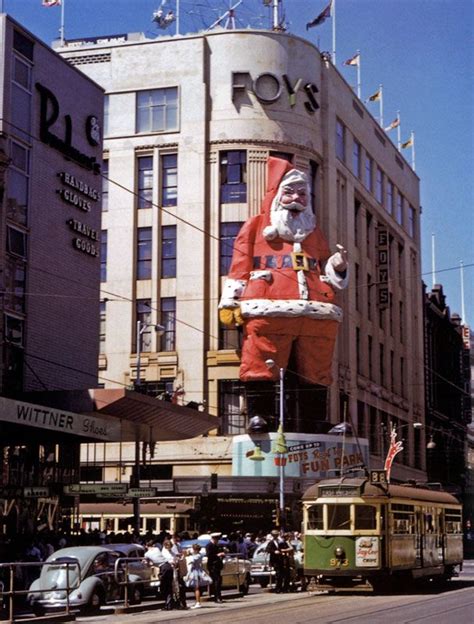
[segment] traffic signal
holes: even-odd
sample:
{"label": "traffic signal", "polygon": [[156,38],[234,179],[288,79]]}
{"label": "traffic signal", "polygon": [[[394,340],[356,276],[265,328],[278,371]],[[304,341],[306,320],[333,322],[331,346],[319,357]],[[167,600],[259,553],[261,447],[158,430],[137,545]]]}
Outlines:
{"label": "traffic signal", "polygon": [[216,473],[211,473],[211,481],[210,488],[213,489],[217,489],[218,487],[218,474]]}

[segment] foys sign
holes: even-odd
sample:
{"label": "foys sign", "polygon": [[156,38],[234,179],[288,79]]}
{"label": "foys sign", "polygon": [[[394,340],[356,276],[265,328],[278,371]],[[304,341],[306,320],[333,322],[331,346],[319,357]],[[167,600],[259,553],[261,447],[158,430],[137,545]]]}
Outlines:
{"label": "foys sign", "polygon": [[313,115],[320,107],[317,100],[318,88],[314,83],[302,80],[302,78],[292,79],[286,74],[278,75],[268,72],[266,72],[253,76],[248,72],[232,72],[231,80],[232,88],[232,101],[237,104],[240,96],[244,95],[249,91],[253,92],[258,101],[265,106],[286,99],[290,107],[294,108],[299,100],[303,102],[304,107],[309,114]]}

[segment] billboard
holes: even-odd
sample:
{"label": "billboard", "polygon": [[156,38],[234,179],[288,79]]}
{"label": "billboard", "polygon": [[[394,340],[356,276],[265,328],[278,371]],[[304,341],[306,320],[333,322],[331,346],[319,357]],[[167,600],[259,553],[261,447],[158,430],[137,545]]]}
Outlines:
{"label": "billboard", "polygon": [[264,434],[238,435],[233,437],[232,462],[232,476],[278,477],[280,468],[280,462],[283,462],[286,477],[319,479],[335,477],[352,467],[363,465],[368,466],[368,440],[339,435],[287,433],[285,437],[287,449],[287,453],[281,454],[273,452],[279,436],[277,432]]}

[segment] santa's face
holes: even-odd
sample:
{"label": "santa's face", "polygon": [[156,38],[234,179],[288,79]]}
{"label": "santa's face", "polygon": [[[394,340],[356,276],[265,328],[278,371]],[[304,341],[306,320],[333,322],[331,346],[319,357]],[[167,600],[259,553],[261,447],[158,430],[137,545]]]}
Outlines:
{"label": "santa's face", "polygon": [[300,242],[306,238],[314,229],[316,225],[315,216],[309,205],[309,190],[306,178],[301,179],[284,182],[281,185],[272,205],[270,220],[274,236],[269,236],[272,238],[278,236],[289,242]]}

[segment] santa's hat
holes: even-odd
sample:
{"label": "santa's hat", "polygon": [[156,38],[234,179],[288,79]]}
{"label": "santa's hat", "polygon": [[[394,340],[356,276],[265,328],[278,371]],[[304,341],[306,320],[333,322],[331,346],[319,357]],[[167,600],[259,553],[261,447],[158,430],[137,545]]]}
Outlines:
{"label": "santa's hat", "polygon": [[283,159],[273,157],[269,157],[267,169],[267,185],[266,194],[262,203],[262,208],[261,212],[264,216],[265,228],[264,226],[263,234],[266,239],[270,240],[276,237],[277,233],[271,224],[270,218],[273,201],[282,183],[289,184],[303,181],[306,183],[308,182],[306,174],[294,168],[293,164]]}

